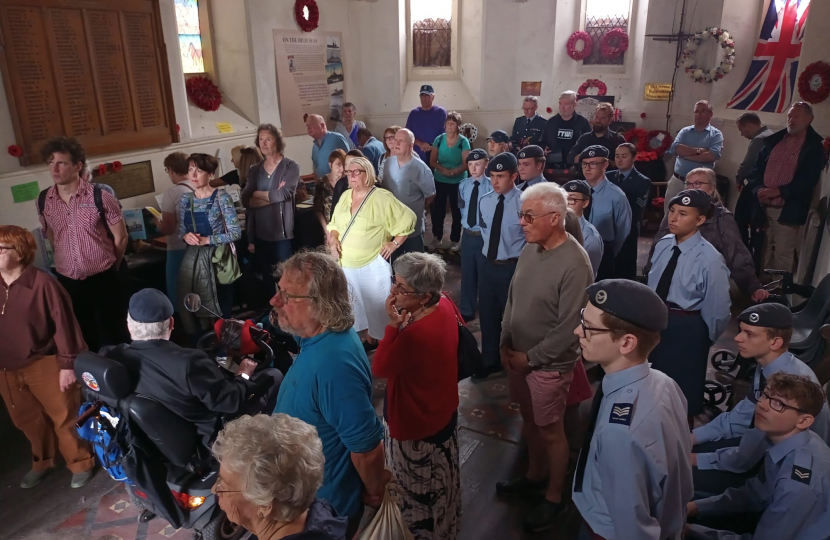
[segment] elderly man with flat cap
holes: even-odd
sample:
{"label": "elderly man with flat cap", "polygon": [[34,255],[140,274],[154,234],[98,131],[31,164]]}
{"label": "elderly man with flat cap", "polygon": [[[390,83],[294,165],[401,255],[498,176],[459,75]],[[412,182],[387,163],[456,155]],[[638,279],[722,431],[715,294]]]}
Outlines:
{"label": "elderly man with flat cap", "polygon": [[493,158],[501,153],[509,151],[509,136],[504,130],[496,130],[486,139],[488,152],[490,158]]}
{"label": "elderly man with flat cap", "polygon": [[536,145],[529,145],[517,152],[519,180],[517,182],[517,187],[523,192],[530,186],[546,181],[543,175],[545,164],[545,155],[543,149]]}
{"label": "elderly man with flat cap", "polygon": [[678,385],[663,373],[650,368],[648,358],[668,320],[667,310],[662,300],[645,285],[630,280],[604,280],[587,287],[588,303],[575,330],[585,360],[598,363],[604,374],[592,404],[588,429],[575,471],[573,487],[573,500],[584,521],[580,539],[661,540],[679,538],[686,520],[686,504],[693,497],[692,474],[688,453],[691,449],[686,422],[686,401]]}
{"label": "elderly man with flat cap", "polygon": [[603,256],[598,272],[597,279],[606,279],[616,277],[615,258],[621,250],[630,232],[632,216],[631,208],[624,192],[607,178],[606,173],[609,166],[609,151],[605,146],[593,145],[582,150],[578,160],[591,191],[591,204],[585,211],[585,216],[596,228],[602,237],[604,244]]}
{"label": "elderly man with flat cap", "polygon": [[[754,427],[754,417],[758,395],[764,391],[767,380],[774,374],[779,372],[804,376],[817,383],[818,379],[812,369],[787,350],[793,331],[791,311],[785,306],[774,302],[749,307],[738,316],[740,331],[735,338],[741,356],[755,359],[757,366],[749,395],[729,411],[721,414],[707,424],[692,431],[691,441],[694,446],[692,457],[696,494],[708,496],[719,494],[731,487],[739,487],[756,474],[765,451],[770,447],[765,435]],[[830,443],[830,413],[826,402],[810,428],[825,441]]]}
{"label": "elderly man with flat cap", "polygon": [[257,364],[249,359],[243,359],[235,376],[224,371],[202,351],[183,348],[169,341],[173,326],[173,307],[166,295],[155,289],[146,288],[131,296],[127,318],[127,324],[133,343],[103,348],[101,354],[124,364],[136,385],[135,392],[155,399],[183,418],[195,424],[204,445],[208,448],[222,426],[224,420],[243,414],[253,414],[272,411],[276,403],[282,375],[277,369],[267,368],[255,374]]}

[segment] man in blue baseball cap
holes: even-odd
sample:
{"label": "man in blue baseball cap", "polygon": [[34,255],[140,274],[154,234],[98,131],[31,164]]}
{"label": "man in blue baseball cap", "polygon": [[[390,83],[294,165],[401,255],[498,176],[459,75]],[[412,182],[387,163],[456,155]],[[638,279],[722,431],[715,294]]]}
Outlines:
{"label": "man in blue baseball cap", "polygon": [[448,112],[443,108],[434,104],[435,92],[432,85],[426,84],[421,86],[419,94],[421,106],[413,109],[409,114],[405,127],[415,135],[415,150],[423,162],[428,163],[428,156],[432,148],[432,142],[445,131],[445,124]]}

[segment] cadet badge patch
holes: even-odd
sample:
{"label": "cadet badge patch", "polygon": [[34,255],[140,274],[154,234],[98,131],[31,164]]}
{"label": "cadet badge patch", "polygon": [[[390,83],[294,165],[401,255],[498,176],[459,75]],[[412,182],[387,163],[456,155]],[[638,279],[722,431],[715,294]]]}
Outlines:
{"label": "cadet badge patch", "polygon": [[625,425],[630,426],[631,420],[632,420],[633,404],[625,403],[614,403],[608,423]]}
{"label": "cadet badge patch", "polygon": [[810,469],[805,468],[794,465],[791,477],[791,479],[802,483],[808,485],[810,484],[812,473]]}

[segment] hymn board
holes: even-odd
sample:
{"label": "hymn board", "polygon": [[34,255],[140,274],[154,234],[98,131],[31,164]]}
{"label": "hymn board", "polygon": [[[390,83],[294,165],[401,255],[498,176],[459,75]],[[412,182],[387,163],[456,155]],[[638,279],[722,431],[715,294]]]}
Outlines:
{"label": "hymn board", "polygon": [[0,0],[0,65],[17,144],[23,148],[22,165],[40,162],[39,148],[46,139],[62,135],[77,138],[90,156],[167,145],[178,140],[158,0]]}

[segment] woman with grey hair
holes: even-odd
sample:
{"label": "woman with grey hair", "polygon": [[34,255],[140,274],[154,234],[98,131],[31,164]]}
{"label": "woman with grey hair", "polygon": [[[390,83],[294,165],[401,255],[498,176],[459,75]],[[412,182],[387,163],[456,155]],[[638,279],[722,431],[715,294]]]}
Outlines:
{"label": "woman with grey hair", "polygon": [[225,511],[230,521],[242,526],[261,540],[273,540],[284,538],[295,540],[344,540],[346,530],[346,518],[337,518],[328,502],[315,499],[315,494],[322,484],[324,467],[323,447],[315,427],[285,414],[244,416],[227,423],[213,444],[213,452],[220,465],[219,476],[212,489],[221,509]]}
{"label": "woman with grey hair", "polygon": [[445,282],[446,264],[439,256],[425,253],[406,253],[395,261],[390,294],[385,302],[389,321],[374,357],[372,366],[373,376],[388,378],[384,411],[384,433],[387,466],[391,468],[399,488],[402,514],[415,540],[451,540],[457,537],[460,524],[461,500],[458,453],[457,420],[458,395],[457,376],[458,323],[463,321],[456,305],[441,292]]}

